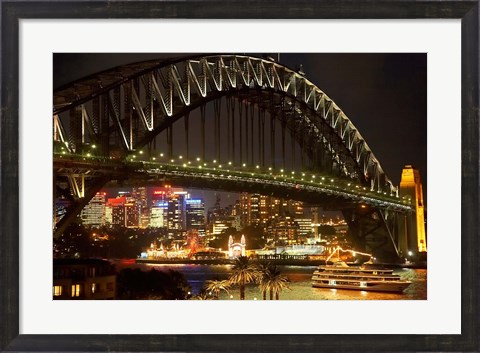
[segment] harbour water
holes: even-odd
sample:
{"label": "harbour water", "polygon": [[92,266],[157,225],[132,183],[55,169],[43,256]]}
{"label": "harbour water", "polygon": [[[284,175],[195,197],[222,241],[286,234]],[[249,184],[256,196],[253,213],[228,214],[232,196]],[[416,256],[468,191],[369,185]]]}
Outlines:
{"label": "harbour water", "polygon": [[[289,279],[289,288],[280,293],[280,300],[427,300],[427,269],[415,269],[399,268],[394,270],[394,274],[398,274],[403,279],[413,282],[403,293],[388,293],[333,289],[315,288],[311,287],[311,278],[316,266],[277,266]],[[192,294],[198,294],[207,280],[226,280],[231,273],[231,265],[208,265],[186,264],[170,264],[166,265],[152,264],[135,264],[131,262],[115,261],[118,270],[126,267],[137,268],[147,271],[153,268],[162,271],[175,270],[183,273],[192,288]],[[262,300],[262,295],[256,284],[247,284],[246,289],[246,300]],[[223,291],[220,294],[220,299],[227,300],[239,300],[239,291],[235,287],[227,293]]]}

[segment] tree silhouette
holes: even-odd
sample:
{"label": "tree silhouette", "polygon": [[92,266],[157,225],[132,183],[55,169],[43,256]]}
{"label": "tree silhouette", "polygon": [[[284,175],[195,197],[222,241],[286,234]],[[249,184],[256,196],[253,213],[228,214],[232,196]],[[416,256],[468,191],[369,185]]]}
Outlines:
{"label": "tree silhouette", "polygon": [[252,263],[248,257],[244,256],[241,256],[236,258],[232,269],[233,271],[229,278],[229,282],[233,285],[238,285],[240,290],[240,300],[245,300],[245,284],[255,282],[259,276],[259,272],[256,266]]}

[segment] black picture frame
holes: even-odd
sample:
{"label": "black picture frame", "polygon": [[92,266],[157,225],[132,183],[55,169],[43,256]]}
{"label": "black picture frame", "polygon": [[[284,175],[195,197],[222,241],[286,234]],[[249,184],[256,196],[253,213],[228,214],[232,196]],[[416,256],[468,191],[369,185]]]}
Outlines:
{"label": "black picture frame", "polygon": [[[0,351],[50,351],[95,351],[228,352],[286,352],[395,351],[480,352],[478,319],[480,315],[478,308],[479,256],[479,118],[479,1],[416,1],[408,0],[379,1],[357,0],[318,1],[310,0],[288,1],[246,0],[169,1],[58,1],[52,2],[30,1],[5,1],[1,0],[1,126],[0,150],[1,154],[0,209]],[[27,18],[65,19],[88,18],[153,18],[226,19],[239,18],[283,19],[317,19],[322,18],[351,19],[414,19],[418,18],[461,19],[462,134],[461,198],[462,286],[462,334],[456,335],[225,335],[19,335],[19,160],[18,88],[19,68],[19,20]]]}

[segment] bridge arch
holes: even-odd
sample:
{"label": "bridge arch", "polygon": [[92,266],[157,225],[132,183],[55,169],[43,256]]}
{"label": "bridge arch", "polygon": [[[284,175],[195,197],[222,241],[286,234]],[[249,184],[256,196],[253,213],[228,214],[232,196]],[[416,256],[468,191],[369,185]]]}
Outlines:
{"label": "bridge arch", "polygon": [[53,123],[54,140],[65,146],[70,152],[81,153],[87,144],[96,144],[104,155],[114,155],[127,156],[152,143],[159,134],[172,128],[173,123],[183,117],[187,120],[190,112],[202,107],[209,102],[217,102],[223,98],[229,104],[243,104],[245,111],[250,106],[255,106],[259,115],[266,113],[284,129],[288,130],[310,160],[314,168],[327,169],[333,174],[357,180],[373,190],[393,192],[394,188],[368,145],[358,130],[342,110],[321,90],[301,73],[284,66],[272,60],[250,56],[229,54],[188,57],[130,64],[99,73],[60,88],[54,92]]}
{"label": "bridge arch", "polygon": [[[104,184],[115,180],[120,186],[123,180],[136,173],[136,178],[145,178],[151,182],[173,181],[181,185],[214,188],[221,180],[224,189],[257,192],[264,191],[276,196],[289,196],[312,203],[342,204],[342,211],[360,247],[366,244],[372,249],[398,255],[396,226],[400,213],[410,212],[410,205],[395,197],[395,189],[363,137],[343,111],[321,90],[304,75],[270,59],[241,55],[228,54],[185,57],[168,60],[143,62],[123,66],[95,74],[62,87],[54,92],[53,103],[54,178],[56,186],[53,192],[70,198],[72,204],[64,217],[53,226],[57,237]],[[337,185],[322,186],[302,178],[293,182],[283,175],[283,170],[273,179],[267,171],[262,177],[251,177],[236,169],[232,179],[217,170],[212,170],[219,175],[213,177],[174,166],[142,165],[138,169],[130,158],[144,150],[155,149],[155,142],[162,133],[171,147],[173,125],[183,117],[186,131],[187,156],[190,113],[200,111],[199,120],[205,120],[206,103],[213,104],[215,124],[222,119],[232,128],[238,127],[240,136],[227,134],[227,159],[239,157],[240,162],[253,159],[253,123],[257,122],[259,161],[264,152],[265,136],[270,134],[272,160],[277,153],[285,154],[285,131],[289,132],[292,141],[301,146],[302,162],[304,154],[311,161],[306,174],[325,173],[343,181],[350,179],[356,183],[357,191],[347,181],[341,191]],[[220,156],[220,129],[215,125],[212,139],[215,145],[215,153]],[[282,151],[275,151],[275,124],[281,128]],[[100,158],[96,161],[86,158],[94,147]],[[250,139],[242,139],[242,123],[246,123],[243,134],[250,132]],[[242,153],[242,142],[252,147],[246,146],[246,157]],[[159,173],[147,174],[159,167],[164,167]],[[205,144],[205,125],[202,126],[203,144]],[[240,145],[240,152],[234,148],[237,141]],[[271,125],[265,126],[267,119]]]}

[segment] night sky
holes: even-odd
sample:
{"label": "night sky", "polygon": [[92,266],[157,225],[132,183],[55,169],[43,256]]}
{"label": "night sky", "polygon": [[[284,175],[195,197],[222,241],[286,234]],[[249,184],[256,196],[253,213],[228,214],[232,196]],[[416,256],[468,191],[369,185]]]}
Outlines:
{"label": "night sky", "polygon": [[[424,197],[426,197],[427,163],[427,54],[290,54],[280,53],[280,63],[293,69],[302,66],[307,78],[315,84],[337,104],[355,125],[381,164],[383,169],[395,185],[399,185],[403,165],[412,164],[420,170],[424,189]],[[174,54],[150,54],[138,53],[116,54],[80,54],[53,54],[53,79],[54,89],[82,77],[123,64],[174,56],[179,56]],[[268,55],[277,58],[278,53]],[[254,54],[259,57],[264,54]]]}

